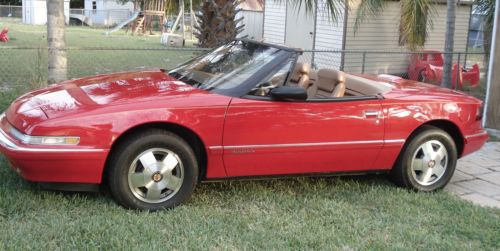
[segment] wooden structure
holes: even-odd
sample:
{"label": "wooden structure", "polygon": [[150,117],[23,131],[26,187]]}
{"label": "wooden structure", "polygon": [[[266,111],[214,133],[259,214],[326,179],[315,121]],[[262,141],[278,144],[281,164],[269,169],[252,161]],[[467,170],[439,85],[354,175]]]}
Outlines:
{"label": "wooden structure", "polygon": [[154,20],[158,22],[158,24],[161,28],[162,34],[164,30],[164,23],[166,18],[165,15],[165,0],[145,0],[144,3],[143,9],[137,19],[133,22],[132,27],[132,34],[137,33],[135,32],[145,34],[147,29],[152,35],[153,24]]}

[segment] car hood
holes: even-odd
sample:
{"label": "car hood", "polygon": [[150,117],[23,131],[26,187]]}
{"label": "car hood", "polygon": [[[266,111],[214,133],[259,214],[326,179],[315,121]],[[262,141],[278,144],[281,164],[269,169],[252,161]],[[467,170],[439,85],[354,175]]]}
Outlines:
{"label": "car hood", "polygon": [[159,69],[158,71],[129,72],[95,76],[65,81],[47,88],[34,91],[26,94],[18,98],[7,111],[7,117],[9,121],[17,127],[22,128],[27,123],[31,123],[49,118],[56,118],[67,114],[88,111],[101,107],[127,103],[144,102],[161,99],[166,101],[174,97],[191,95],[197,93],[206,93],[206,91],[194,88],[169,76]]}

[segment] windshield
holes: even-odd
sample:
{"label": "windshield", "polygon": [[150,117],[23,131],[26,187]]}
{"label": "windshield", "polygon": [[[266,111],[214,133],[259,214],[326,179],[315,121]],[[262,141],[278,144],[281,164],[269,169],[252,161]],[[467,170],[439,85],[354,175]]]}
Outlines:
{"label": "windshield", "polygon": [[240,89],[248,84],[248,82],[255,82],[264,77],[273,66],[290,57],[291,53],[282,49],[273,47],[263,44],[246,41],[234,41],[230,43],[220,47],[207,54],[201,56],[170,71],[169,75],[179,80],[198,88],[219,93],[230,95],[236,89]]}

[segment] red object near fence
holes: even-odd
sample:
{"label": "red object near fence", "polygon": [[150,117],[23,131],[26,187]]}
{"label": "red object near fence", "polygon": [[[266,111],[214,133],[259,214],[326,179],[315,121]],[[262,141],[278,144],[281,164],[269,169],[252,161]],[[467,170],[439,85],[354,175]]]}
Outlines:
{"label": "red object near fence", "polygon": [[9,40],[8,33],[9,29],[7,27],[3,29],[0,33],[0,42],[8,42]]}
{"label": "red object near fence", "polygon": [[[435,51],[423,51],[422,53],[414,54],[411,57],[410,64],[408,70],[409,79],[434,84],[439,84],[442,82],[443,74],[443,68],[444,62],[442,53]],[[462,65],[454,64],[452,68],[452,87],[455,88],[457,87],[462,88],[465,84],[466,86],[475,87],[479,85],[479,67],[476,63],[469,69],[462,68]]]}

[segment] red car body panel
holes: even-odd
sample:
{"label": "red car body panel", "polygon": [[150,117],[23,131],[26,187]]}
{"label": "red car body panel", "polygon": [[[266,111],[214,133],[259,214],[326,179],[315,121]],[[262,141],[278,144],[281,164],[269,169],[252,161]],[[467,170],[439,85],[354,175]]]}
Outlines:
{"label": "red car body panel", "polygon": [[[381,107],[380,100],[372,100],[346,103],[340,102],[274,102],[234,98],[227,112],[225,125],[223,145],[224,149],[224,162],[229,176],[242,176],[288,174],[319,172],[354,171],[371,168],[383,145],[384,128],[383,118],[376,116],[369,118],[365,118],[364,111],[381,113]],[[247,123],[254,120],[256,123]],[[360,155],[364,158],[356,158]]]}
{"label": "red car body panel", "polygon": [[[145,124],[164,123],[180,126],[194,133],[204,145],[207,157],[205,179],[247,176],[381,170],[391,169],[405,142],[414,130],[424,123],[435,121],[447,121],[454,124],[460,131],[464,145],[462,156],[480,148],[486,140],[487,136],[476,117],[481,101],[454,91],[389,76],[367,77],[394,88],[381,99],[323,102],[281,102],[229,97],[194,88],[170,77],[162,71],[149,71],[104,75],[68,81],[51,87],[26,94],[16,100],[7,111],[0,128],[0,151],[6,155],[14,170],[26,179],[31,181],[99,184],[109,155],[118,139],[135,128]],[[26,145],[15,138],[9,131],[10,126],[30,136],[80,136],[80,143],[76,146],[46,146]]]}

